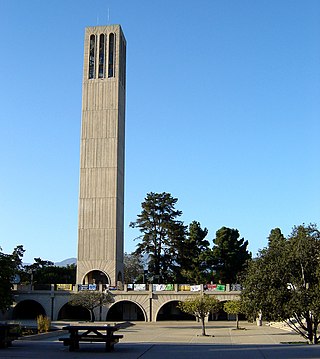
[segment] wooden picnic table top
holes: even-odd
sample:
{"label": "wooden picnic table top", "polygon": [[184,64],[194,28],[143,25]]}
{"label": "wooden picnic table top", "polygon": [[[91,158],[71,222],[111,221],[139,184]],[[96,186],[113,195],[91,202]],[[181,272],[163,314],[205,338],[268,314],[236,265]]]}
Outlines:
{"label": "wooden picnic table top", "polygon": [[67,330],[86,330],[90,329],[103,330],[107,330],[114,331],[120,329],[115,325],[67,325],[62,328],[62,329]]}
{"label": "wooden picnic table top", "polygon": [[117,326],[105,325],[67,325],[69,326],[65,326],[61,329],[66,330],[67,330],[70,332],[76,332],[80,330],[93,331],[100,331],[113,332],[118,330],[119,329]]}

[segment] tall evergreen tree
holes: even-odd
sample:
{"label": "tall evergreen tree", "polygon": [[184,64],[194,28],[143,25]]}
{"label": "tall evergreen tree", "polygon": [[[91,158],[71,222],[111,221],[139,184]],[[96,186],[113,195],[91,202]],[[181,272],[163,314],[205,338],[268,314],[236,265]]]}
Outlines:
{"label": "tall evergreen tree", "polygon": [[238,230],[225,227],[221,227],[216,233],[216,237],[213,241],[214,243],[213,250],[213,257],[214,267],[216,271],[216,279],[229,284],[237,282],[240,274],[245,268],[248,262],[251,258],[251,253],[247,250],[248,242],[243,238],[239,239],[240,235]]}
{"label": "tall evergreen tree", "polygon": [[280,247],[284,245],[286,240],[284,236],[279,228],[275,228],[270,231],[270,234],[268,238],[268,243],[269,247]]}
{"label": "tall evergreen tree", "polygon": [[157,193],[149,192],[142,204],[142,211],[137,217],[136,221],[130,223],[130,227],[139,229],[142,234],[138,237],[141,241],[137,246],[135,253],[138,255],[146,253],[149,257],[148,267],[149,275],[153,277],[155,282],[160,281],[160,282],[173,280],[175,273],[175,250],[174,245],[179,237],[182,241],[185,228],[182,221],[178,220],[182,212],[174,208],[178,199],[171,196],[171,194],[165,192],[161,193]]}
{"label": "tall evergreen tree", "polygon": [[205,284],[209,278],[210,265],[212,258],[212,253],[209,241],[205,239],[208,232],[207,228],[202,229],[200,223],[196,221],[190,223],[187,236],[184,241],[177,243],[177,262],[180,267],[179,275],[177,279],[179,281],[185,281],[189,283]]}

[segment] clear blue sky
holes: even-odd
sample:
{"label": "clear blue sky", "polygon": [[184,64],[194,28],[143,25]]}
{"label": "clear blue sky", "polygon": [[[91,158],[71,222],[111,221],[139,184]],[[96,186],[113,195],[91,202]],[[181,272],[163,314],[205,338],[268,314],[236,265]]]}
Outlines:
{"label": "clear blue sky", "polygon": [[84,30],[86,26],[121,24],[127,40],[126,176],[125,187],[125,250],[134,251],[136,231],[127,227],[140,211],[141,203],[148,192],[169,192],[178,199],[177,208],[183,211],[183,219],[187,225],[194,219],[209,230],[208,239],[212,241],[217,230],[223,226],[237,228],[249,243],[249,248],[254,254],[267,243],[271,228],[280,227],[285,235],[290,234],[292,227],[302,223],[320,223],[320,163],[319,159],[320,101],[320,2],[316,0],[153,0],[54,0],[0,0],[1,73],[0,92],[0,156],[1,166],[0,189],[0,245],[4,252],[11,252],[16,245],[23,244],[26,250],[24,262],[32,262],[34,257],[57,261],[77,255],[77,225],[82,71]]}

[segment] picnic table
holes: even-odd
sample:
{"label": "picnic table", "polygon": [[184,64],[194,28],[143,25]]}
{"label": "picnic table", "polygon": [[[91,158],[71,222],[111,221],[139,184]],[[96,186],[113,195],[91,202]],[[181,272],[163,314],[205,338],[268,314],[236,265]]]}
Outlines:
{"label": "picnic table", "polygon": [[4,348],[8,347],[12,345],[12,341],[18,338],[19,336],[18,330],[17,332],[18,327],[17,325],[4,323],[0,323],[0,348]]}
{"label": "picnic table", "polygon": [[121,338],[124,336],[122,335],[113,334],[119,329],[117,326],[105,325],[69,325],[62,328],[64,330],[68,331],[69,335],[68,337],[59,338],[59,341],[63,341],[64,346],[69,346],[69,351],[74,351],[79,349],[79,342],[101,342],[105,343],[105,350],[109,352],[114,350],[114,344],[118,343]]}

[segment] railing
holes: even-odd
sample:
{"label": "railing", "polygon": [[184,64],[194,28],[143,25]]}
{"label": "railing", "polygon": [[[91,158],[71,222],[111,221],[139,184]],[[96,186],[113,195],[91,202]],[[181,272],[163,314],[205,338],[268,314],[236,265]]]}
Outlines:
{"label": "railing", "polygon": [[241,284],[193,284],[149,284],[125,284],[117,286],[110,286],[106,284],[88,284],[84,285],[64,284],[31,285],[26,285],[14,284],[14,290],[22,292],[37,291],[76,291],[87,290],[100,291],[123,292],[140,292],[144,291],[151,292],[205,292],[226,292],[241,291]]}
{"label": "railing", "polygon": [[200,284],[191,285],[189,284],[126,284],[124,291],[145,291],[160,292],[164,291],[187,292],[218,292],[241,291],[241,284],[204,284],[206,285]]}

